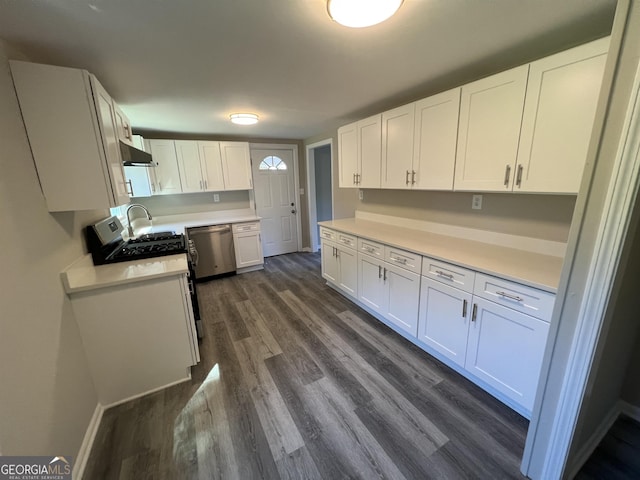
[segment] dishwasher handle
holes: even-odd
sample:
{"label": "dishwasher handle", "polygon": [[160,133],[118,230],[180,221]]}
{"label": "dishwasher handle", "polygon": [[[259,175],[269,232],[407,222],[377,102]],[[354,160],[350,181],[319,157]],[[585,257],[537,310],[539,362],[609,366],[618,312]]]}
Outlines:
{"label": "dishwasher handle", "polygon": [[223,225],[211,226],[203,227],[189,228],[189,235],[209,233],[225,233],[231,231],[231,226],[227,224],[228,225]]}

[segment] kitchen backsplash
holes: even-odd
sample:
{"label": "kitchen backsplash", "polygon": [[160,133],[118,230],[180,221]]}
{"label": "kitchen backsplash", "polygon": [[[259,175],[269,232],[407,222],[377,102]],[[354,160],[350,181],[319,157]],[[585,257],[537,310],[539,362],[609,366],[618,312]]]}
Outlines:
{"label": "kitchen backsplash", "polygon": [[[142,197],[132,199],[132,203],[140,203],[147,207],[153,216],[175,215],[179,214],[196,213],[250,208],[249,191],[228,191],[216,193],[219,197],[220,202],[214,202],[214,192],[168,195],[159,195],[151,197]],[[139,216],[138,210],[135,216]]]}

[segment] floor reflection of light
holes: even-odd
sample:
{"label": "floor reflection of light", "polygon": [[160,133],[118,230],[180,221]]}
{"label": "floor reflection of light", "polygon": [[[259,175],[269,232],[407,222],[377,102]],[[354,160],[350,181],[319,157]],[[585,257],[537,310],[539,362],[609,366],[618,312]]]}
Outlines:
{"label": "floor reflection of light", "polygon": [[[216,363],[211,369],[200,385],[187,402],[184,407],[178,414],[174,422],[173,443],[173,454],[175,465],[181,465],[185,459],[181,459],[177,458],[182,446],[181,444],[185,441],[184,434],[186,429],[183,418],[189,418],[182,416],[194,415],[195,413],[208,410],[208,398],[214,389],[218,388],[220,379],[220,365]],[[195,435],[195,445],[199,445],[201,436],[206,439],[209,435],[209,432],[196,430],[192,433]],[[189,457],[189,452],[182,451],[182,455],[186,453]]]}

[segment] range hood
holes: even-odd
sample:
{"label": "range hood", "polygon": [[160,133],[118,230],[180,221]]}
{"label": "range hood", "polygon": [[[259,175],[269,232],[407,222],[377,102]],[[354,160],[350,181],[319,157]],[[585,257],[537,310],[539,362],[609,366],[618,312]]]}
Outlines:
{"label": "range hood", "polygon": [[152,156],[148,153],[120,141],[119,143],[120,145],[121,155],[123,162],[123,166],[132,166],[155,167],[155,164],[152,160]]}

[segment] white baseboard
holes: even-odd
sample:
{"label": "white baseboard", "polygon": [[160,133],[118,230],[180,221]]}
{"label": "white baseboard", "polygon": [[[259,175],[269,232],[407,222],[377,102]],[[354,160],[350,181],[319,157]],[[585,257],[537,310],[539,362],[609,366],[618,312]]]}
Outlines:
{"label": "white baseboard", "polygon": [[72,472],[72,477],[77,480],[82,480],[83,474],[96,436],[105,408],[99,403],[98,403],[85,433],[82,443],[75,460]]}
{"label": "white baseboard", "polygon": [[310,247],[304,247],[302,250],[302,252],[308,253],[312,253],[314,250]]}
{"label": "white baseboard", "polygon": [[191,380],[191,373],[186,377],[162,386],[132,396],[112,403],[104,406],[105,411],[106,410],[111,408],[145,396],[171,387]]}
{"label": "white baseboard", "polygon": [[406,228],[428,232],[441,235],[472,240],[535,253],[560,257],[564,257],[566,249],[566,243],[508,234],[438,223],[366,212],[356,211],[354,216],[358,219],[381,223]]}
{"label": "white baseboard", "polygon": [[571,467],[568,471],[571,473],[567,478],[574,478],[590,457],[618,418],[625,411],[624,407],[625,403],[620,400],[613,405],[613,406],[593,433],[576,455]]}
{"label": "white baseboard", "polygon": [[622,413],[636,421],[640,423],[640,407],[632,405],[624,401],[620,401]]}

